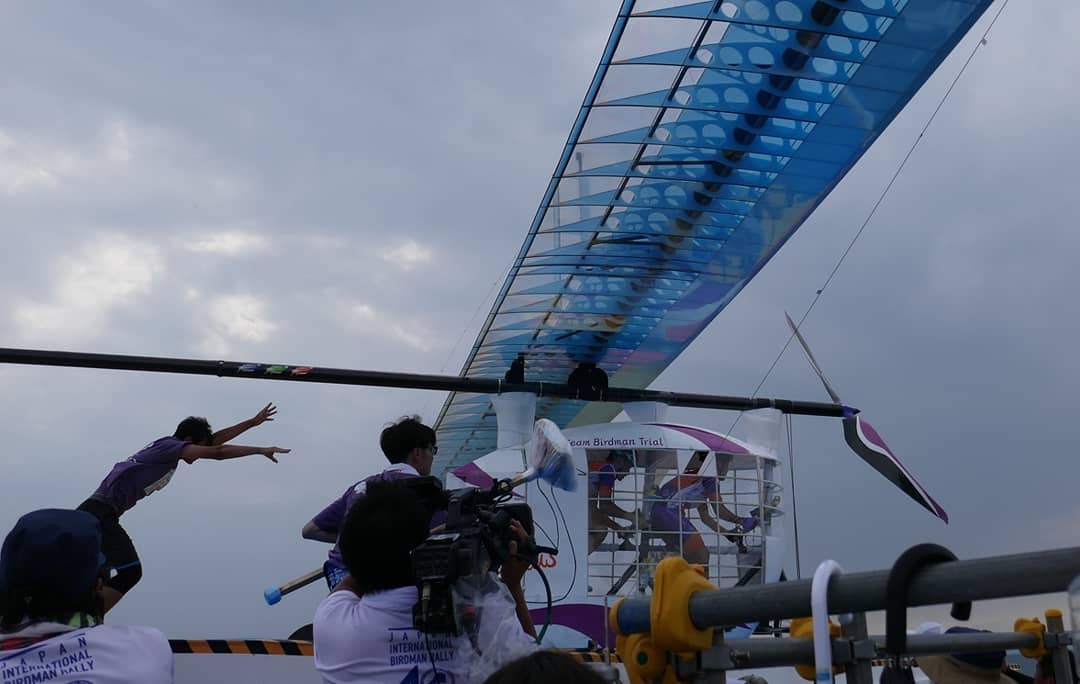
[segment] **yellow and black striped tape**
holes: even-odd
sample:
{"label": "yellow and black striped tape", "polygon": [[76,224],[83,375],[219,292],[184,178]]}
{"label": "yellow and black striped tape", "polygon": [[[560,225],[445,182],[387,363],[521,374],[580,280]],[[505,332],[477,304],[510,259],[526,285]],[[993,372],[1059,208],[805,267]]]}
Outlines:
{"label": "yellow and black striped tape", "polygon": [[[290,640],[236,640],[214,639],[169,639],[173,654],[217,654],[314,656],[313,642]],[[605,662],[605,653],[582,649],[566,650],[574,658],[582,662]],[[619,662],[618,654],[610,653],[611,662]]]}
{"label": "yellow and black striped tape", "polygon": [[205,640],[189,639],[170,639],[169,643],[174,654],[220,654],[314,656],[313,642],[307,641],[279,640],[231,640],[211,639]]}
{"label": "yellow and black striped tape", "polygon": [[[313,642],[308,641],[282,640],[273,640],[169,639],[173,654],[216,654],[314,656]],[[620,663],[619,655],[613,652],[608,655],[598,651],[579,649],[567,649],[567,654],[581,662],[603,662]],[[886,659],[875,659],[870,662],[875,667],[885,667],[891,663]]]}

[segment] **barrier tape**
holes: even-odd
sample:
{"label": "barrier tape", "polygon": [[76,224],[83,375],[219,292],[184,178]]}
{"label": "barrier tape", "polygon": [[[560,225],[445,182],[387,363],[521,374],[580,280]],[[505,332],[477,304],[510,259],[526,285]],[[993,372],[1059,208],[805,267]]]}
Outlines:
{"label": "barrier tape", "polygon": [[[308,641],[278,640],[233,640],[211,639],[204,640],[170,639],[169,643],[174,654],[282,655],[291,656],[314,656],[313,642]],[[609,656],[611,664],[620,663],[618,655],[614,653],[608,655],[598,651],[588,650],[566,649],[566,653],[579,662],[606,662]],[[893,662],[888,659],[875,659],[871,661],[872,667],[884,667]],[[1009,663],[1010,669],[1020,669],[1016,664]]]}
{"label": "barrier tape", "polygon": [[314,656],[313,642],[308,641],[276,640],[226,640],[214,639],[204,640],[170,639],[169,643],[174,654],[215,654],[262,655]]}
{"label": "barrier tape", "polygon": [[[277,640],[171,639],[169,641],[172,652],[176,654],[285,655],[292,656],[314,656],[313,643],[309,641]],[[567,650],[568,655],[581,662],[605,662],[606,655],[600,651],[582,650]],[[611,662],[619,662],[617,654],[610,654]]]}

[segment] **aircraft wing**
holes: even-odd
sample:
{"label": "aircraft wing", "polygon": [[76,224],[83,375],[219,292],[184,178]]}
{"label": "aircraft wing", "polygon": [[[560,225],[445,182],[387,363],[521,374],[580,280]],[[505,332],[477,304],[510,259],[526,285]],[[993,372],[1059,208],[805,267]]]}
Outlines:
{"label": "aircraft wing", "polygon": [[[612,386],[647,387],[750,281],[838,183],[987,8],[992,0],[732,0],[686,3],[663,0],[624,0],[598,67],[522,247],[462,369],[462,375],[501,378],[520,352],[527,357],[526,379],[564,383],[578,362],[594,362],[608,373]],[[440,449],[433,471],[438,475],[495,449],[496,421],[487,395],[450,395],[436,423]],[[540,399],[536,414],[564,425],[612,419],[619,409],[609,404]]]}

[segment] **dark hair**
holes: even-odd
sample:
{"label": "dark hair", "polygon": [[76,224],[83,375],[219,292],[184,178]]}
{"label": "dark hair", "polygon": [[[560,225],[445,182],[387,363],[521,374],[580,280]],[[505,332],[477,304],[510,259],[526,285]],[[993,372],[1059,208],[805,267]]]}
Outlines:
{"label": "dark hair", "polygon": [[96,589],[87,592],[82,598],[73,601],[57,594],[49,593],[32,594],[24,590],[14,589],[0,594],[0,630],[10,631],[26,620],[47,620],[66,623],[77,613],[84,613],[92,616],[98,621],[102,620],[104,613],[104,604],[102,595]]}
{"label": "dark hair", "polygon": [[614,449],[609,451],[606,460],[613,463],[617,459],[622,459],[631,467],[635,466],[633,453],[631,450],[621,449]]}
{"label": "dark hair", "polygon": [[206,418],[202,417],[189,416],[179,423],[173,436],[180,439],[190,439],[193,444],[200,445],[204,444],[209,445],[213,434],[209,423]]}
{"label": "dark hair", "polygon": [[436,435],[433,429],[423,423],[418,415],[402,417],[382,431],[380,438],[380,446],[384,454],[390,463],[403,463],[414,449],[419,448],[423,449],[436,443]]}
{"label": "dark hair", "polygon": [[550,682],[558,682],[562,684],[607,684],[601,676],[564,652],[551,650],[543,650],[511,662],[494,673],[483,684],[546,684]]}
{"label": "dark hair", "polygon": [[416,493],[402,482],[386,481],[369,483],[367,491],[350,507],[340,533],[339,545],[344,563],[359,589],[364,592],[378,591],[412,585],[411,551],[422,543],[428,534],[430,513]]}

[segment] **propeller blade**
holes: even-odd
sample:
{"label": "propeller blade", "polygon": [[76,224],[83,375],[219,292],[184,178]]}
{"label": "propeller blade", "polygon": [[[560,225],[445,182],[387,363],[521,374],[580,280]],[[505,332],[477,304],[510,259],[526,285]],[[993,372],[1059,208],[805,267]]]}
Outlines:
{"label": "propeller blade", "polygon": [[827,392],[834,403],[839,404],[843,404],[839,396],[832,387],[823,372],[798,328],[789,315],[785,312],[785,318],[792,331],[803,350],[811,366],[822,382]]}
{"label": "propeller blade", "polygon": [[901,490],[947,524],[949,520],[947,513],[926,491],[909,472],[892,452],[870,423],[857,414],[843,419],[845,440],[854,452]]}

